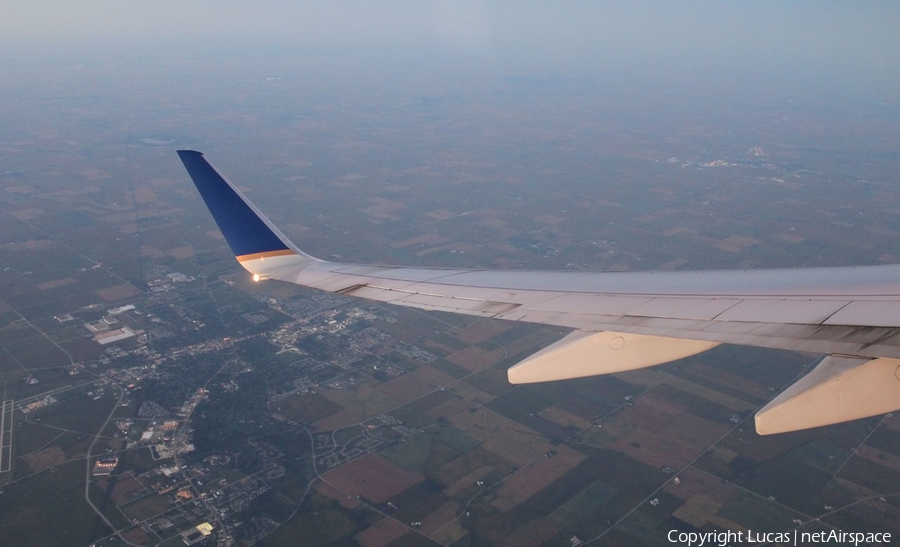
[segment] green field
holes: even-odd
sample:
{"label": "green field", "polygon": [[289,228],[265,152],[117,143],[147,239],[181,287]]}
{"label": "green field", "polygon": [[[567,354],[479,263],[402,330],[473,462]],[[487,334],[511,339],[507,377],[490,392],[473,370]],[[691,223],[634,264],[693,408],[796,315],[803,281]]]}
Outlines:
{"label": "green field", "polygon": [[52,426],[83,433],[95,434],[101,427],[116,403],[118,398],[115,391],[108,387],[104,389],[104,393],[97,401],[87,394],[87,388],[80,388],[74,396],[44,408],[35,411],[32,420],[40,418],[43,425]]}
{"label": "green field", "polygon": [[172,507],[171,502],[163,496],[154,494],[123,506],[119,508],[128,518],[142,521],[167,511]]}
{"label": "green field", "polygon": [[280,528],[259,543],[264,547],[280,547],[288,545],[321,545],[338,544],[351,545],[350,538],[364,527],[373,516],[369,510],[361,509],[354,511],[349,511],[339,508],[337,503],[312,493],[304,504],[304,509]]}
{"label": "green field", "polygon": [[0,494],[0,507],[16,507],[16,511],[0,511],[0,538],[15,538],[15,547],[45,547],[51,545],[61,547],[81,547],[107,535],[111,532],[102,521],[90,508],[84,498],[84,482],[85,464],[82,460],[58,466],[55,471],[48,470],[13,484],[5,486]]}

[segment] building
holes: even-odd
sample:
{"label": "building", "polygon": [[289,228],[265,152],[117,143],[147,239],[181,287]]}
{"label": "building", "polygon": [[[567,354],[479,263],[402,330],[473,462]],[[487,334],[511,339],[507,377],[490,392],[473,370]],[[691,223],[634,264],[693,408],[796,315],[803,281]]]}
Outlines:
{"label": "building", "polygon": [[135,310],[135,306],[130,304],[114,308],[109,309],[107,312],[109,316],[117,315],[129,311]]}
{"label": "building", "polygon": [[93,476],[105,476],[110,475],[117,465],[118,463],[118,458],[103,458],[95,462],[92,473]]}
{"label": "building", "polygon": [[211,534],[213,530],[213,526],[207,522],[205,522],[187,530],[181,533],[182,541],[187,545],[193,545],[201,541]]}
{"label": "building", "polygon": [[121,328],[98,334],[93,337],[93,340],[103,345],[130,338],[135,336],[135,332],[126,326]]}

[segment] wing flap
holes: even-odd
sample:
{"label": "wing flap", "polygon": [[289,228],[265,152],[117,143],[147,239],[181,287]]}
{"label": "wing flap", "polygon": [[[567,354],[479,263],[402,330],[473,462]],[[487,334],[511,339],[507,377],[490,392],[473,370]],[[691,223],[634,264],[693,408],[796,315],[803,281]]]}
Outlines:
{"label": "wing flap", "polygon": [[589,314],[601,311],[608,315],[626,315],[641,305],[650,301],[651,297],[613,295],[585,294],[555,294],[553,298],[528,306],[529,309],[550,312],[560,312],[580,314]]}
{"label": "wing flap", "polygon": [[757,431],[762,435],[787,432],[844,422],[900,410],[900,359],[870,359],[852,357],[828,356],[814,369],[783,392],[757,413],[755,418]]}
{"label": "wing flap", "polygon": [[420,294],[414,294],[406,297],[394,303],[428,310],[447,311],[494,317],[518,306],[517,304],[473,299],[451,298]]}
{"label": "wing flap", "polygon": [[741,300],[717,298],[683,298],[657,297],[630,311],[627,315],[643,317],[652,317],[682,319],[711,320],[720,314],[739,303]]}
{"label": "wing flap", "polygon": [[349,295],[368,299],[427,310],[444,311],[492,317],[518,307],[518,303],[501,302],[468,297],[456,297],[418,292],[409,288],[402,288],[394,289],[369,285],[355,285],[340,291],[341,294]]}
{"label": "wing flap", "polygon": [[641,335],[608,331],[597,333],[576,330],[560,340],[527,358],[509,369],[508,376],[510,383],[516,384],[563,380],[619,372],[652,366],[676,360],[707,351],[719,344],[709,342]]}
{"label": "wing flap", "polygon": [[844,325],[865,326],[872,325],[896,327],[900,327],[900,301],[880,301],[860,300],[851,302],[827,319],[824,323],[832,325]]}
{"label": "wing flap", "polygon": [[754,299],[741,301],[716,317],[715,321],[762,322],[809,324],[820,324],[850,302],[843,300],[792,300]]}

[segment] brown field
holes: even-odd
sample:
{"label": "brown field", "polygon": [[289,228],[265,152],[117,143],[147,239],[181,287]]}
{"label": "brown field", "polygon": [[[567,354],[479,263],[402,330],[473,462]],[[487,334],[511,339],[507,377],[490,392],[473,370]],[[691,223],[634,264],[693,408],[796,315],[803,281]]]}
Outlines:
{"label": "brown field", "polygon": [[698,363],[690,367],[690,372],[698,375],[703,376],[727,386],[741,391],[753,397],[760,399],[768,399],[771,395],[766,388],[758,383],[737,375],[731,374],[719,367],[709,366],[702,363]]}
{"label": "brown field", "polygon": [[189,258],[194,255],[194,251],[193,246],[189,245],[166,250],[166,254],[176,259],[180,259]]}
{"label": "brown field", "polygon": [[447,333],[469,344],[473,345],[489,339],[502,333],[507,331],[512,327],[509,323],[500,321],[490,321],[476,320],[458,329],[454,329]]}
{"label": "brown field", "polygon": [[419,531],[426,536],[430,536],[436,532],[442,527],[456,518],[461,508],[459,504],[452,500],[440,506],[437,510],[422,518],[422,524]]}
{"label": "brown field", "polygon": [[717,442],[723,436],[732,429],[732,424],[724,424],[711,421],[689,412],[681,414],[674,419],[670,428],[667,429],[667,434],[690,441],[705,449]]}
{"label": "brown field", "polygon": [[757,462],[762,462],[767,461],[779,455],[783,454],[796,448],[806,440],[803,437],[794,435],[770,435],[766,436],[757,436],[752,443],[743,443],[737,444],[732,436],[716,448],[727,448],[733,451],[739,451],[742,458]]}
{"label": "brown field", "polygon": [[687,407],[666,399],[658,394],[651,391],[634,401],[633,406],[628,407],[618,415],[618,419],[626,421],[641,429],[652,431],[657,431],[669,423],[677,416],[686,411]]}
{"label": "brown field", "polygon": [[[485,476],[493,470],[499,470],[506,473],[512,465],[509,461],[485,449],[481,446],[477,446],[433,471],[430,477],[442,484],[448,485],[455,485],[459,482],[459,491],[465,488],[467,480],[469,485],[474,484],[477,479]],[[484,474],[469,481],[470,476],[474,476],[473,469],[479,470],[489,468]]]}
{"label": "brown field", "polygon": [[[464,431],[472,437],[483,442],[496,438],[496,436],[504,432],[518,429],[526,431],[526,427],[485,408],[479,408],[475,413],[467,413],[454,417],[451,421],[454,426]],[[534,432],[529,430],[529,434]]]}
{"label": "brown field", "polygon": [[449,420],[455,416],[469,411],[470,409],[475,408],[475,404],[465,399],[454,398],[440,404],[426,412],[426,415],[435,419],[445,419]]}
{"label": "brown field", "polygon": [[508,511],[555,481],[586,458],[583,454],[563,446],[558,446],[556,456],[541,458],[506,479],[498,492],[498,496],[490,503],[502,511]]}
{"label": "brown field", "polygon": [[755,409],[754,405],[745,401],[736,398],[716,391],[710,388],[704,387],[684,379],[672,376],[665,382],[670,386],[703,398],[737,412],[742,412]]}
{"label": "brown field", "polygon": [[462,350],[454,352],[445,357],[446,360],[474,372],[480,370],[497,362],[503,357],[504,351],[499,347],[491,352],[487,351],[475,346],[470,346]]}
{"label": "brown field", "polygon": [[789,233],[782,233],[775,237],[783,240],[795,243],[800,243],[806,240],[806,237]]}
{"label": "brown field", "polygon": [[656,432],[643,429],[635,429],[612,444],[613,448],[657,468],[666,465],[676,467],[683,466],[695,458],[726,433],[730,428],[726,425],[715,423],[686,412],[673,419],[671,424]]}
{"label": "brown field", "polygon": [[900,473],[871,460],[864,458],[851,458],[846,465],[841,471],[840,476],[845,480],[850,481],[858,485],[876,492],[885,492],[885,484],[896,484],[900,479]]}
{"label": "brown field", "polygon": [[92,441],[92,437],[86,436],[65,448],[66,458],[68,460],[85,457]]}
{"label": "brown field", "polygon": [[40,239],[38,240],[30,240],[11,242],[0,245],[0,250],[11,251],[35,250],[37,249],[55,246],[55,242],[49,239]]}
{"label": "brown field", "polygon": [[106,301],[113,301],[120,300],[136,296],[142,294],[139,290],[130,284],[124,283],[95,291],[96,294]]}
{"label": "brown field", "polygon": [[383,503],[421,481],[425,478],[417,473],[400,468],[378,454],[370,453],[365,456],[327,472],[323,477],[341,490],[353,496],[360,495],[375,503]]}
{"label": "brown field", "polygon": [[80,174],[89,180],[94,181],[109,178],[111,175],[107,172],[103,170],[99,169],[88,169],[80,172]]}
{"label": "brown field", "polygon": [[545,214],[534,217],[534,220],[546,224],[558,224],[567,220],[564,218],[549,214]]}
{"label": "brown field", "polygon": [[689,468],[678,475],[682,484],[676,485],[670,481],[664,488],[666,492],[684,500],[700,495],[707,499],[720,505],[724,506],[739,493],[738,487],[719,478],[694,468]]}
{"label": "brown field", "polygon": [[168,205],[160,203],[159,194],[151,188],[144,186],[139,186],[134,189],[133,194],[135,202],[140,203],[153,203],[159,206],[163,206]]}
{"label": "brown field", "polygon": [[512,462],[518,466],[525,465],[535,458],[551,450],[553,446],[547,439],[533,432],[524,430],[520,425],[518,429],[505,431],[483,443],[484,448]]}
{"label": "brown field", "polygon": [[[883,421],[881,426],[900,434],[900,418],[900,414],[894,417],[896,418],[885,420]],[[2,300],[0,300],[0,309],[2,309]]]}
{"label": "brown field", "polygon": [[62,463],[66,460],[66,455],[59,446],[54,445],[39,451],[21,457],[33,472],[38,472]]}
{"label": "brown field", "polygon": [[[725,251],[735,253],[739,252],[743,250],[743,246],[738,245],[721,240],[713,240],[710,238],[702,238],[711,244],[714,248]],[[695,239],[701,239],[699,236]]]}
{"label": "brown field", "polygon": [[451,387],[452,392],[468,400],[478,404],[483,404],[493,399],[493,396],[483,391],[478,389],[467,383],[462,382],[452,385]]}
{"label": "brown field", "polygon": [[445,220],[456,216],[459,214],[457,212],[440,209],[424,212],[424,216],[439,220]]}
{"label": "brown field", "polygon": [[102,352],[102,346],[95,342],[90,337],[87,336],[79,338],[73,339],[58,343],[76,362],[80,361],[84,361],[98,357]]}
{"label": "brown field", "polygon": [[135,220],[135,218],[139,219],[145,219],[163,217],[179,217],[184,209],[176,207],[177,208],[168,208],[150,209],[133,212],[114,213],[98,218],[101,222],[112,224],[118,224]]}
{"label": "brown field", "polygon": [[311,424],[314,431],[331,431],[364,421],[367,419],[364,412],[357,408],[345,409]]}
{"label": "brown field", "polygon": [[679,441],[676,446],[666,441],[662,441],[652,432],[644,430],[634,430],[612,444],[610,448],[628,455],[642,462],[655,467],[669,466],[678,467],[685,465],[696,456],[695,450]]}
{"label": "brown field", "polygon": [[398,404],[418,397],[433,390],[434,387],[414,374],[403,374],[373,387],[373,391],[381,394],[393,400]]}
{"label": "brown field", "polygon": [[478,468],[447,486],[443,492],[449,496],[453,496],[474,484],[479,480],[488,475],[495,468],[485,465]]}
{"label": "brown field", "polygon": [[[127,495],[137,490],[144,488],[137,480],[130,476],[126,477],[120,477],[108,495],[117,505],[122,503],[127,500]],[[109,486],[110,478],[106,477],[97,481],[97,486],[101,491],[106,492]]]}
{"label": "brown field", "polygon": [[614,441],[621,438],[634,430],[634,426],[628,422],[620,420],[618,416],[610,418],[605,418],[599,425],[603,427],[592,427],[581,435],[586,442],[602,447],[610,447]]}
{"label": "brown field", "polygon": [[476,387],[478,389],[490,394],[490,400],[509,391],[513,386],[509,383],[506,370],[502,367],[493,366],[484,369],[467,377],[462,380],[463,382]]}
{"label": "brown field", "polygon": [[[870,489],[848,480],[838,477],[833,478],[834,486],[842,491],[847,493],[855,499],[868,499],[870,503],[875,501],[871,498],[875,498],[878,494],[875,490]],[[893,511],[900,518],[900,508],[894,508]],[[885,508],[882,504],[881,509]]]}
{"label": "brown field", "polygon": [[449,400],[457,398],[447,391],[435,390],[411,402],[408,407],[422,413],[426,412],[436,407]]}
{"label": "brown field", "polygon": [[379,321],[373,326],[378,329],[400,340],[419,345],[419,336],[427,337],[433,336],[435,331],[443,331],[447,326],[433,318],[411,310],[397,310],[396,322],[389,322],[385,320]]}
{"label": "brown field", "polygon": [[700,495],[694,495],[675,511],[672,516],[701,529],[710,521],[723,506],[723,505]]}
{"label": "brown field", "polygon": [[900,471],[900,457],[867,445],[863,445],[858,451],[857,454],[858,456],[892,469],[896,471]]}
{"label": "brown field", "polygon": [[347,509],[354,509],[360,506],[360,502],[354,497],[350,497],[336,488],[332,485],[323,481],[318,481],[315,487],[315,491],[324,497],[335,500],[343,507]]}
{"label": "brown field", "polygon": [[668,271],[675,270],[688,263],[689,261],[685,259],[675,259],[660,265],[657,270],[664,270]]}
{"label": "brown field", "polygon": [[267,287],[268,291],[269,292],[276,297],[281,298],[291,298],[296,296],[300,293],[300,289],[286,284],[280,284],[276,286]]}
{"label": "brown field", "polygon": [[20,209],[10,213],[11,215],[20,220],[26,221],[31,220],[45,213],[44,211],[38,208],[26,208],[24,209]]}
{"label": "brown field", "polygon": [[149,542],[151,538],[142,528],[137,527],[122,534],[122,537],[126,540],[134,544],[141,545]]}
{"label": "brown field", "polygon": [[598,401],[593,399],[586,393],[573,392],[568,397],[562,398],[557,398],[553,403],[558,407],[568,412],[585,420],[592,422],[608,412],[608,408]]}
{"label": "brown field", "polygon": [[433,366],[423,364],[418,366],[413,373],[427,381],[440,386],[444,386],[454,381],[456,379],[451,376],[434,368]]}
{"label": "brown field", "polygon": [[75,279],[71,277],[67,277],[69,278],[64,278],[37,284],[36,287],[41,290],[47,290],[68,285],[76,283]]}
{"label": "brown field", "polygon": [[434,234],[426,234],[403,240],[391,244],[392,248],[404,248],[412,245],[421,246],[430,246],[439,245],[448,242],[448,238]]}
{"label": "brown field", "polygon": [[[368,200],[374,203],[370,206],[363,210],[369,215],[379,219],[394,220],[399,218],[391,213],[405,209],[406,205],[401,201],[392,200],[375,196]],[[357,178],[364,178],[362,175]]]}
{"label": "brown field", "polygon": [[31,194],[37,192],[37,191],[33,186],[29,185],[19,185],[17,186],[10,186],[5,188],[4,190],[9,193],[27,194]]}
{"label": "brown field", "polygon": [[542,347],[559,338],[559,335],[549,331],[541,330],[525,336],[505,345],[509,355],[512,356],[540,347]]}
{"label": "brown field", "polygon": [[431,538],[434,541],[442,545],[448,546],[454,544],[466,536],[468,532],[461,524],[459,521],[454,521],[449,524],[434,534]]}
{"label": "brown field", "polygon": [[452,250],[463,251],[471,251],[475,248],[472,245],[458,242],[448,244],[438,247],[434,247],[413,253],[417,256],[422,257],[432,254],[441,253]]}
{"label": "brown field", "polygon": [[538,547],[548,542],[559,532],[559,528],[555,524],[548,520],[542,519],[537,519],[528,522],[524,525],[518,528],[501,543],[501,547]]}
{"label": "brown field", "polygon": [[352,390],[320,390],[316,392],[344,409],[318,421],[314,425],[321,430],[331,430],[367,420],[384,412],[396,406],[396,402],[376,391],[370,385],[364,385]]}
{"label": "brown field", "polygon": [[280,414],[297,423],[314,422],[322,419],[342,410],[342,407],[323,397],[317,393],[309,393],[305,394],[295,394],[280,400],[273,405]]}
{"label": "brown field", "polygon": [[590,426],[591,422],[587,421],[564,410],[552,406],[544,409],[538,413],[539,416],[551,421],[563,427],[576,427],[579,429],[584,429]]}
{"label": "brown field", "polygon": [[162,258],[168,256],[164,252],[157,248],[150,245],[144,244],[140,246],[140,255],[152,258]]}
{"label": "brown field", "polygon": [[427,339],[422,344],[423,348],[427,350],[436,355],[441,356],[447,355],[455,352],[455,349],[431,339]]}
{"label": "brown field", "polygon": [[384,518],[365,530],[357,534],[354,538],[362,547],[383,547],[410,531],[408,527],[391,518]]}
{"label": "brown field", "polygon": [[615,374],[615,377],[630,383],[646,387],[650,387],[658,384],[662,381],[666,379],[669,375],[657,368],[646,368]]}

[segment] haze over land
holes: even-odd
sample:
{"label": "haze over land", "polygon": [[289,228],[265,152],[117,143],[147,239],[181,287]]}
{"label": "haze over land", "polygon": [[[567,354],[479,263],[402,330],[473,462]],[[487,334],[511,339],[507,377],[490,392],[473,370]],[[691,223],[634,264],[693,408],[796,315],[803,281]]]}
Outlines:
{"label": "haze over land", "polygon": [[[898,263],[900,231],[900,8],[895,3],[655,2],[633,4],[432,2],[328,3],[159,2],[155,3],[48,2],[6,6],[0,26],[0,355],[3,412],[0,461],[0,538],[12,545],[179,545],[201,533],[203,545],[507,545],[657,545],[670,529],[833,530],[900,532],[900,419],[883,417],[765,439],[753,433],[752,413],[816,361],[816,356],[730,346],[651,371],[515,388],[505,381],[505,368],[563,334],[550,328],[403,310],[269,283],[253,284],[235,262],[173,151],[200,149],[303,249],[323,258],[410,265],[611,270],[785,267]],[[193,527],[206,521],[214,528],[209,538]]]}

